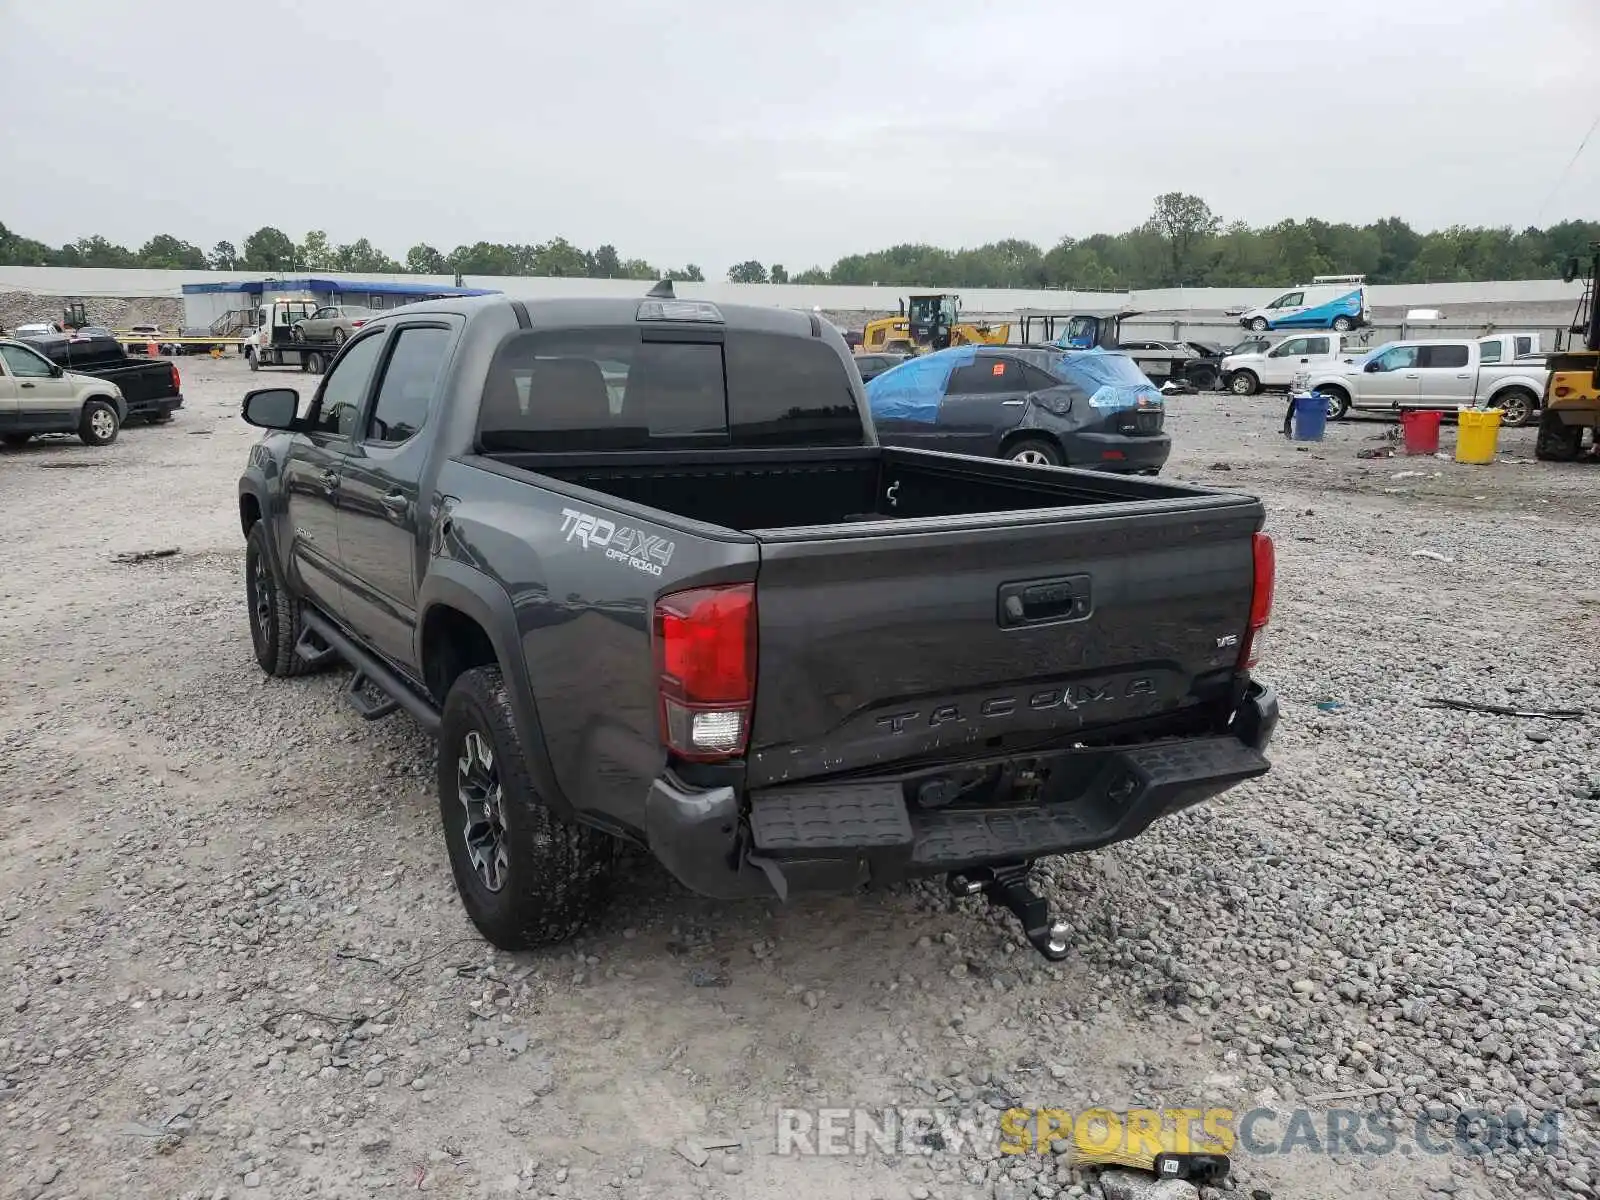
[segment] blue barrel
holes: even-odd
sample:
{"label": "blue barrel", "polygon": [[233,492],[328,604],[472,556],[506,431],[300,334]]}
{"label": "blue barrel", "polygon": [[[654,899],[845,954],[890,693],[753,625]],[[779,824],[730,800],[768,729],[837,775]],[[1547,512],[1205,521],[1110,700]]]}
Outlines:
{"label": "blue barrel", "polygon": [[1327,418],[1327,403],[1325,398],[1318,393],[1296,397],[1294,415],[1294,440],[1307,441],[1323,441]]}

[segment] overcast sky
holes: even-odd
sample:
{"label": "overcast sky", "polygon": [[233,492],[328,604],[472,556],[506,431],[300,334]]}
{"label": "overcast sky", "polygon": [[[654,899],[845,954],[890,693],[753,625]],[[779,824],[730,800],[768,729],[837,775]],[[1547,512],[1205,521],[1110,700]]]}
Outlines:
{"label": "overcast sky", "polygon": [[413,243],[540,242],[558,235],[668,267],[696,261],[714,278],[749,256],[796,270],[905,240],[958,247],[1018,235],[1041,243],[1136,225],[1165,190],[1198,193],[1223,217],[1264,224],[1290,215],[1362,222],[1393,213],[1426,230],[1456,223],[1524,225],[1600,215],[1600,133],[1556,187],[1600,105],[1600,0],[1346,0],[1333,4],[1046,0],[877,0],[579,0],[337,0],[242,3],[0,0],[0,223],[55,245],[96,232],[133,247],[159,231],[209,246],[273,223],[295,238],[320,227],[337,243],[365,236],[399,259]]}

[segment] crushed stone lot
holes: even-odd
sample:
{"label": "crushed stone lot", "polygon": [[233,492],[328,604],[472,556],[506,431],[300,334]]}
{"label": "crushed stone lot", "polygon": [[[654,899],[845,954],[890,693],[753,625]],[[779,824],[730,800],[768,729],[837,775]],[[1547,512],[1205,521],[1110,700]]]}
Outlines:
{"label": "crushed stone lot", "polygon": [[[369,725],[341,700],[346,672],[270,681],[254,665],[247,628],[235,484],[254,433],[236,415],[252,377],[237,360],[183,360],[186,406],[167,427],[131,427],[103,450],[56,438],[0,455],[0,1197],[476,1196],[846,1198],[1195,1197],[1196,1188],[1076,1171],[1065,1158],[925,1136],[907,1154],[777,1155],[775,1110],[894,1105],[949,1110],[993,1133],[1007,1107],[1273,1109],[1235,1153],[1230,1197],[1600,1197],[1600,585],[1592,568],[1600,467],[1534,463],[1531,430],[1504,431],[1500,462],[1475,468],[1436,458],[1357,458],[1389,446],[1386,423],[1347,419],[1308,447],[1280,437],[1281,398],[1181,397],[1167,406],[1176,452],[1166,475],[1260,494],[1280,560],[1274,626],[1260,671],[1284,702],[1270,775],[1104,851],[1045,864],[1047,890],[1071,925],[1072,957],[1053,967],[1028,948],[1014,922],[931,884],[853,899],[727,904],[693,898],[645,858],[629,857],[612,902],[580,941],[548,953],[504,955],[478,940],[458,904],[441,844],[430,743],[405,716]],[[1434,696],[1585,715],[1565,722],[1428,707]],[[1387,1113],[1400,1131],[1387,1154],[1375,1134]]]}

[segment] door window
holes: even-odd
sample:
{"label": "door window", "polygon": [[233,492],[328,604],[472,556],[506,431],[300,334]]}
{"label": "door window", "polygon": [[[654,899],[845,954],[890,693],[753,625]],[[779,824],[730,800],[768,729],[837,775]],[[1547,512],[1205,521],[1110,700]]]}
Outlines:
{"label": "door window", "polygon": [[435,394],[439,377],[448,355],[451,337],[449,329],[429,327],[401,328],[398,333],[380,384],[366,436],[368,442],[385,445],[395,445],[407,441],[424,426]]}
{"label": "door window", "polygon": [[975,361],[953,371],[945,389],[945,395],[993,395],[1026,390],[1018,363],[1010,359],[995,357],[978,357]]}
{"label": "door window", "polygon": [[1305,349],[1301,352],[1309,355],[1327,355],[1330,350],[1330,339],[1326,337],[1303,338]]}
{"label": "door window", "polygon": [[1469,358],[1468,347],[1463,344],[1426,346],[1420,348],[1418,366],[1425,368],[1446,368],[1451,369],[1465,367]]}
{"label": "door window", "polygon": [[12,345],[0,345],[0,358],[3,358],[10,374],[19,378],[49,378],[53,376],[51,364],[35,352],[24,347]]}
{"label": "door window", "polygon": [[1517,337],[1515,340],[1515,353],[1517,357],[1521,357],[1532,354],[1533,350],[1533,340],[1529,337]]}
{"label": "door window", "polygon": [[1501,344],[1497,342],[1480,343],[1480,363],[1485,365],[1501,362]]}
{"label": "door window", "polygon": [[1287,340],[1276,347],[1269,353],[1268,358],[1282,358],[1300,355],[1305,353],[1308,339],[1302,338],[1293,338]]}
{"label": "door window", "polygon": [[348,437],[354,433],[357,419],[368,394],[384,338],[381,334],[350,343],[324,379],[313,424],[314,432]]}
{"label": "door window", "polygon": [[1060,387],[1060,383],[1046,372],[1027,363],[1020,363],[1023,387],[1032,392],[1042,391]]}
{"label": "door window", "polygon": [[1298,306],[1304,303],[1304,292],[1295,292],[1283,295],[1268,306],[1273,309],[1278,309]]}
{"label": "door window", "polygon": [[1417,347],[1395,347],[1376,356],[1372,361],[1372,368],[1375,372],[1380,373],[1412,368],[1416,365]]}

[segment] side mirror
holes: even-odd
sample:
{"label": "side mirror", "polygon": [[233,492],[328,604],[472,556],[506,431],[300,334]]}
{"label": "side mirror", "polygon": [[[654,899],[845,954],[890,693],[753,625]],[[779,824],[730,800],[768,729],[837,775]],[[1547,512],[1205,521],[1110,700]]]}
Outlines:
{"label": "side mirror", "polygon": [[299,406],[299,393],[293,388],[267,388],[252,391],[246,394],[242,404],[241,415],[248,424],[269,430],[288,430],[294,428]]}
{"label": "side mirror", "polygon": [[52,378],[62,378],[65,374],[65,368],[58,364],[51,364],[50,369]]}
{"label": "side mirror", "polygon": [[1378,373],[1381,368],[1381,363],[1375,360],[1367,363],[1363,369],[1367,373]]}

